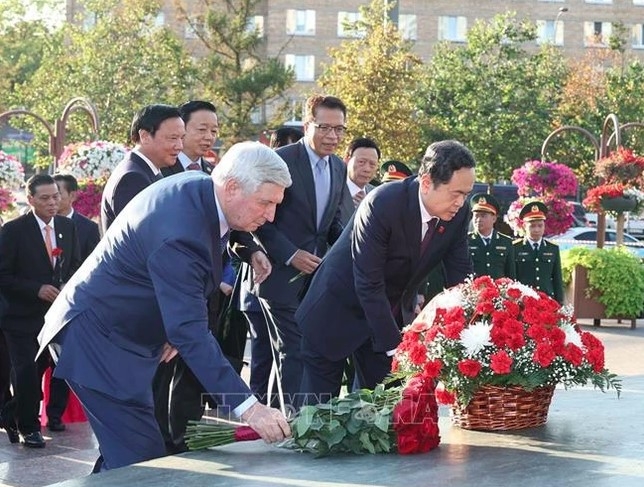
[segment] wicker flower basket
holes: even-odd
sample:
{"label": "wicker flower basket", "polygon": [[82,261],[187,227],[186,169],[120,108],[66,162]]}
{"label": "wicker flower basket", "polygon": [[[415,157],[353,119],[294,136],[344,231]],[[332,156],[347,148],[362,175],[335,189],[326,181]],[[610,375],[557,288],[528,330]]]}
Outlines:
{"label": "wicker flower basket", "polygon": [[520,387],[483,386],[474,396],[469,405],[465,408],[457,406],[452,407],[452,420],[455,425],[465,429],[489,431],[494,430],[514,430],[540,426],[546,423],[548,411],[554,390],[554,386],[547,386],[528,391]]}

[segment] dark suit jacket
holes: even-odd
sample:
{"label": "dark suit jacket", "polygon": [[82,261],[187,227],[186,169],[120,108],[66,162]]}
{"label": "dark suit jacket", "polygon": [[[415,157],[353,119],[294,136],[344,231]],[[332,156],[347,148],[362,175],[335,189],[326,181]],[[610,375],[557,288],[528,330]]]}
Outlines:
{"label": "dark suit jacket", "polygon": [[61,216],[54,216],[54,223],[57,247],[62,249],[62,256],[56,259],[56,267],[52,267],[39,226],[34,214],[30,211],[26,214],[8,222],[0,230],[0,290],[7,300],[8,305],[1,324],[2,328],[37,333],[43,325],[43,317],[51,304],[38,298],[39,288],[46,283],[59,287],[62,282],[66,282],[80,265],[80,253],[76,229],[71,220]]}
{"label": "dark suit jacket", "polygon": [[163,344],[168,342],[173,345],[207,391],[216,394],[219,403],[236,407],[250,396],[249,390],[224,357],[208,327],[207,297],[221,281],[222,264],[219,221],[211,178],[195,171],[165,179],[147,188],[134,198],[104,236],[93,253],[67,285],[46,316],[45,325],[39,338],[41,348],[55,338],[62,348],[54,375],[120,399],[152,406],[152,380],[158,366]]}
{"label": "dark suit jacket", "polygon": [[286,163],[290,172],[293,182],[292,186],[286,189],[283,201],[277,208],[274,222],[265,224],[256,232],[273,262],[272,274],[259,287],[259,296],[274,302],[296,307],[299,301],[298,296],[307,279],[300,279],[290,283],[288,282],[300,273],[295,267],[285,264],[299,248],[312,253],[317,249],[317,255],[322,256],[326,253],[328,246],[337,240],[343,228],[340,218],[339,206],[346,190],[346,165],[335,155],[330,156],[331,188],[327,205],[319,230],[316,223],[316,207],[315,188],[312,170],[305,144],[305,138],[301,141],[281,148],[276,151]]}
{"label": "dark suit jacket", "polygon": [[135,153],[130,152],[123,161],[120,162],[109,177],[102,195],[101,206],[101,221],[104,234],[116,217],[134,196],[151,184],[161,178],[161,175],[156,176],[145,161]]}
{"label": "dark suit jacket", "polygon": [[[173,166],[161,168],[161,172],[164,178],[175,174],[179,174],[185,171],[184,167],[178,159]],[[213,172],[214,166],[204,159],[200,157],[201,170],[205,173],[209,175]]]}
{"label": "dark suit jacket", "polygon": [[[452,220],[439,222],[427,252],[420,257],[421,229],[421,217],[418,198],[419,184],[416,178],[408,178],[404,181],[385,184],[375,189],[361,203],[349,224],[316,271],[309,289],[296,313],[296,318],[303,335],[315,350],[331,360],[338,360],[349,355],[362,344],[371,338],[375,352],[383,352],[394,349],[400,341],[400,326],[411,322],[417,291],[433,268],[443,261],[447,272],[447,285],[453,285],[464,280],[472,270],[467,247],[467,231],[470,215],[469,208],[463,206]],[[404,322],[398,324],[391,310],[400,307]]]}
{"label": "dark suit jacket", "polygon": [[[347,187],[343,197],[340,208],[340,219],[343,225],[346,226],[356,209],[355,205],[348,186]],[[365,194],[367,194],[376,187],[368,183],[364,188]]]}
{"label": "dark suit jacket", "polygon": [[100,233],[98,224],[82,215],[76,211],[74,211],[71,218],[76,228],[79,243],[81,262],[85,260],[97,245],[100,240]]}

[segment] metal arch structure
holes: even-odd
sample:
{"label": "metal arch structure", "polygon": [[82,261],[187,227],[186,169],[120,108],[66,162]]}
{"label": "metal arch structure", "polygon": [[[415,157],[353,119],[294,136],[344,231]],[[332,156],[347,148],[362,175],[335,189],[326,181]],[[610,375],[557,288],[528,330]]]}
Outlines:
{"label": "metal arch structure", "polygon": [[65,106],[60,117],[54,121],[53,126],[42,117],[26,109],[19,109],[7,111],[0,114],[0,124],[4,121],[16,115],[24,115],[33,117],[41,123],[46,129],[49,135],[49,152],[54,158],[53,165],[50,166],[50,172],[55,172],[59,159],[62,154],[66,141],[67,130],[66,126],[69,116],[76,111],[81,111],[86,113],[90,119],[94,133],[98,135],[100,127],[100,123],[97,111],[93,104],[85,98],[77,97],[69,101]]}
{"label": "metal arch structure", "polygon": [[[563,126],[553,131],[547,136],[542,145],[541,154],[542,160],[546,160],[547,149],[552,140],[557,136],[565,132],[575,132],[583,135],[592,143],[595,153],[595,163],[600,159],[609,155],[610,147],[613,143],[618,148],[622,142],[622,131],[629,128],[638,127],[644,128],[644,123],[638,122],[631,122],[620,125],[618,118],[614,113],[610,113],[604,120],[601,133],[599,139],[587,130],[578,126]],[[605,241],[606,217],[604,211],[598,212],[597,227],[597,248],[603,248]]]}

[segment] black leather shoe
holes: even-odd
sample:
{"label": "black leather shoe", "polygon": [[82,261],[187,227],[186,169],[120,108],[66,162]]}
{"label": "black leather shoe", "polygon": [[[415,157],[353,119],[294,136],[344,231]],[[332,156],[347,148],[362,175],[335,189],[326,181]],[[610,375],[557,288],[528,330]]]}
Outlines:
{"label": "black leather shoe", "polygon": [[18,430],[15,423],[10,423],[0,416],[0,428],[3,428],[6,432],[8,436],[10,443],[18,443],[20,439]]}
{"label": "black leather shoe", "polygon": [[66,430],[66,425],[59,420],[57,421],[52,421],[50,420],[47,427],[50,431],[55,432],[61,432]]}
{"label": "black leather shoe", "polygon": [[44,448],[46,444],[44,438],[40,432],[34,432],[24,435],[23,436],[23,443],[25,447],[34,448]]}

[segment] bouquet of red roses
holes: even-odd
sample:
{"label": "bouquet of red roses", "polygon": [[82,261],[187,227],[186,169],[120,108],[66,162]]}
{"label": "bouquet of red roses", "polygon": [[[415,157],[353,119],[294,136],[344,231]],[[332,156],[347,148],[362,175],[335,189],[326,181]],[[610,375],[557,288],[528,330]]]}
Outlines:
{"label": "bouquet of red roses", "polygon": [[[345,452],[358,454],[393,453],[408,454],[426,452],[437,447],[440,441],[438,426],[438,408],[434,394],[434,381],[420,375],[411,378],[404,386],[390,387],[380,384],[373,390],[364,389],[339,398],[333,398],[330,402],[302,407],[290,421],[293,437],[281,443],[279,447],[314,453],[317,457]],[[259,438],[255,432],[246,426],[237,427],[203,422],[191,422],[186,432],[186,442],[189,449],[200,449]]]}

